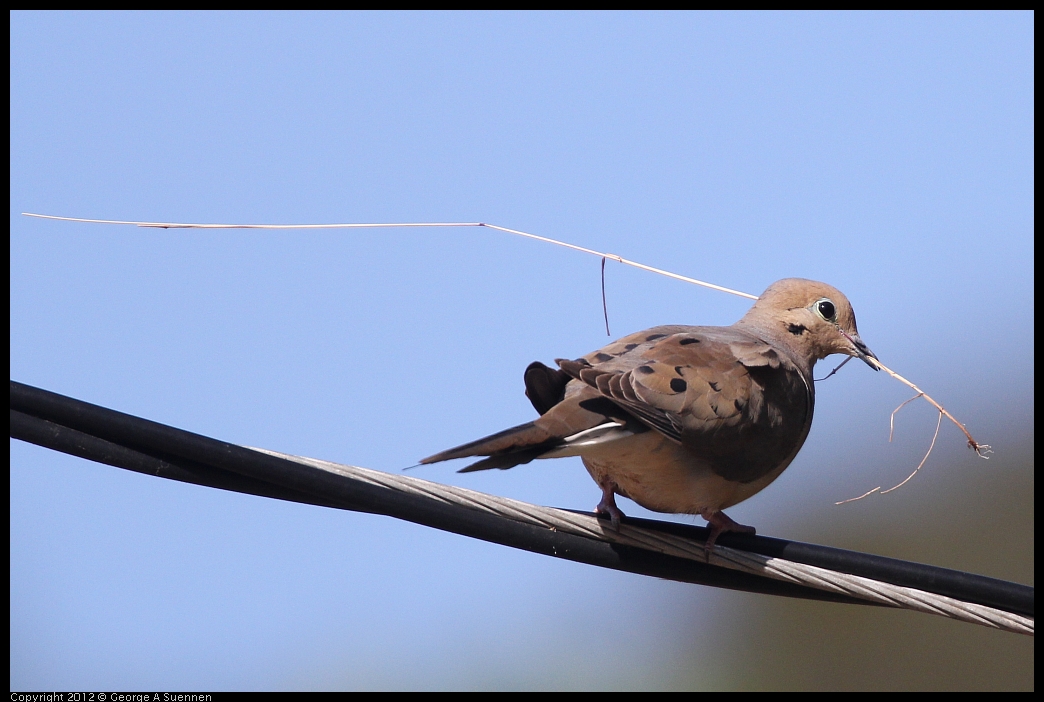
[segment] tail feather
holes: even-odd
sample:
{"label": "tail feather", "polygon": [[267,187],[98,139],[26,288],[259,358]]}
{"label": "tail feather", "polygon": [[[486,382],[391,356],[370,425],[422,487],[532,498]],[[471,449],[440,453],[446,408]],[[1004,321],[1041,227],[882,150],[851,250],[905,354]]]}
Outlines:
{"label": "tail feather", "polygon": [[564,399],[566,386],[572,378],[564,371],[550,368],[537,360],[528,366],[524,374],[525,393],[540,416],[545,414]]}
{"label": "tail feather", "polygon": [[491,468],[507,468],[529,462],[561,443],[561,439],[552,435],[546,430],[533,422],[529,422],[436,454],[421,460],[421,465],[459,458],[478,456],[490,457],[464,469],[462,473]]}
{"label": "tail feather", "polygon": [[515,450],[510,452],[491,456],[467,466],[457,471],[459,473],[467,473],[497,468],[504,470],[528,463],[535,459],[539,458],[555,446],[540,446]]}
{"label": "tail feather", "polygon": [[525,423],[422,459],[421,465],[468,457],[486,457],[459,472],[469,472],[495,468],[506,469],[543,457],[559,457],[580,455],[585,448],[645,430],[645,427],[608,399],[602,398],[596,389],[584,387],[567,399],[563,395],[569,376],[536,363],[527,368],[527,393],[542,416],[533,422]]}

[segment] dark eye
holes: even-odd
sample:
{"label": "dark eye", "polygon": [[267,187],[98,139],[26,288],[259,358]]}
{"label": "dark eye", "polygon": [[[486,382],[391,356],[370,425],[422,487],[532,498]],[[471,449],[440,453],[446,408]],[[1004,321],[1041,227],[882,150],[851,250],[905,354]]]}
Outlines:
{"label": "dark eye", "polygon": [[835,321],[836,310],[834,305],[829,299],[822,299],[816,303],[816,309],[821,316],[826,320],[831,322]]}

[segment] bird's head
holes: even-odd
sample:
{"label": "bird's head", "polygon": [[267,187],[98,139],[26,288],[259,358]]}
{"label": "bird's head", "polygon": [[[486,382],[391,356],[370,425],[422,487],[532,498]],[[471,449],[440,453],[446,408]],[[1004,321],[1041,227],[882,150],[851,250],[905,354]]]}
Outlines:
{"label": "bird's head", "polygon": [[790,278],[775,282],[766,289],[740,322],[746,326],[769,331],[774,337],[787,339],[788,345],[798,350],[813,363],[832,354],[843,354],[861,359],[875,370],[879,370],[874,362],[876,358],[859,336],[854,311],[846,296],[834,287],[824,283],[804,279]]}

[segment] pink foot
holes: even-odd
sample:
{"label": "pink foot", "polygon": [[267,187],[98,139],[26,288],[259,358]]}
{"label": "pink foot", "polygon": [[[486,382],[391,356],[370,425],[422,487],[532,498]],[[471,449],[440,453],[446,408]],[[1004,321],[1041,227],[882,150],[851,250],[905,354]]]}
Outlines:
{"label": "pink foot", "polygon": [[751,526],[741,525],[730,518],[721,511],[713,511],[708,508],[706,508],[699,513],[704,519],[708,521],[710,528],[710,534],[705,543],[705,550],[708,556],[716,540],[722,533],[731,532],[755,534],[756,532],[755,528]]}
{"label": "pink foot", "polygon": [[616,484],[607,481],[607,485],[602,485],[602,498],[596,507],[596,514],[609,514],[613,528],[619,530],[621,519],[625,516],[615,503],[615,496]]}

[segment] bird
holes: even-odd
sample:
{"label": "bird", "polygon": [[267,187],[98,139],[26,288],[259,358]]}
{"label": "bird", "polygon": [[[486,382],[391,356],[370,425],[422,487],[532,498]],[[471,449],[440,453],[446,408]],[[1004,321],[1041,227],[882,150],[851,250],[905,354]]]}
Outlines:
{"label": "bird", "polygon": [[537,460],[579,455],[602,494],[595,513],[608,517],[616,530],[625,516],[615,502],[619,494],[654,512],[699,515],[709,523],[708,553],[720,534],[728,532],[755,533],[755,528],[735,522],[722,511],[749,498],[773,482],[793,460],[808,436],[813,416],[815,393],[812,370],[817,361],[836,353],[858,358],[877,371],[876,357],[861,339],[851,303],[839,290],[825,283],[790,277],[771,284],[744,316],[730,326],[662,325],[631,334],[576,360],[556,359],[557,369],[535,361],[524,372],[525,392],[540,418],[421,459],[421,465],[468,457],[485,457],[458,472],[510,468]]}

